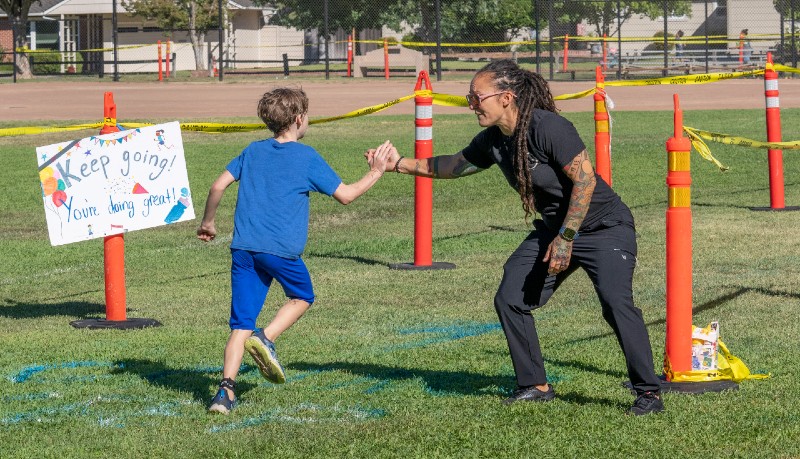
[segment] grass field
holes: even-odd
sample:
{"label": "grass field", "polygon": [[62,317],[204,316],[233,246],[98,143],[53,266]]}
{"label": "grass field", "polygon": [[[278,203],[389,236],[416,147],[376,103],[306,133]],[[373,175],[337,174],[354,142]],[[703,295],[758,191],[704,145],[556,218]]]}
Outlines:
{"label": "grass field", "polygon": [[[723,173],[693,154],[694,324],[720,320],[723,341],[756,372],[771,372],[770,379],[743,382],[738,391],[697,395],[665,394],[666,413],[637,419],[623,414],[634,398],[621,385],[627,379],[623,358],[609,327],[603,321],[590,281],[581,271],[570,277],[545,307],[535,312],[550,381],[559,395],[553,403],[504,406],[499,402],[514,386],[510,357],[491,302],[506,258],[527,234],[519,201],[496,168],[465,179],[434,182],[434,260],[457,264],[454,270],[417,272],[389,270],[387,264],[413,260],[413,178],[388,173],[371,192],[346,208],[320,194],[312,197],[310,237],[305,256],[319,299],[306,316],[276,343],[289,380],[279,387],[263,381],[248,356],[239,380],[240,406],[228,417],[208,415],[206,409],[220,378],[223,347],[228,333],[230,239],[235,193],[230,189],[219,210],[217,242],[206,245],[194,238],[198,220],[131,233],[125,236],[128,317],[155,318],[163,327],[128,331],[74,329],[69,320],[105,316],[101,240],[56,247],[49,246],[33,148],[95,132],[0,138],[2,192],[0,230],[0,455],[4,458],[59,457],[640,457],[800,457],[800,420],[797,413],[800,377],[793,355],[800,353],[800,243],[797,212],[753,212],[749,207],[770,205],[765,151],[710,144],[713,153],[732,170]],[[671,133],[671,112],[620,112],[614,114],[613,150],[614,188],[634,211],[639,235],[639,260],[634,282],[635,298],[647,321],[657,369],[665,351],[665,283],[666,139]],[[389,137],[406,155],[413,154],[413,122],[409,117],[375,116],[312,126],[305,141],[319,150],[348,183],[360,178],[366,168],[360,153]],[[196,211],[200,216],[209,186],[229,160],[258,134],[211,135],[186,132],[184,145]],[[763,110],[685,112],[686,125],[763,140]],[[471,116],[436,116],[434,130],[436,153],[456,152],[479,130]],[[784,160],[787,205],[800,205],[800,164],[794,151],[786,151]],[[784,140],[800,139],[800,110],[783,110]],[[594,136],[591,113],[569,114],[591,151]],[[265,324],[283,300],[280,287],[269,294],[260,325]]]}

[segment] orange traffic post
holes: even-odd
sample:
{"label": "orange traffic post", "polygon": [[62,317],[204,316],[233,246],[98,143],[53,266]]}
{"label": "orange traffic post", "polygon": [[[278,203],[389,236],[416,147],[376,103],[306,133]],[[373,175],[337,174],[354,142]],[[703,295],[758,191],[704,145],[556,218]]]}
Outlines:
{"label": "orange traffic post", "polygon": [[668,208],[666,212],[666,344],[664,366],[666,381],[661,384],[661,391],[696,393],[711,391],[715,392],[737,388],[738,384],[729,380],[690,382],[677,378],[693,370],[692,317],[693,313],[692,284],[693,280],[692,265],[692,233],[690,156],[691,141],[683,135],[683,116],[680,108],[678,94],[673,95],[674,102],[673,135],[666,143],[668,170],[667,174],[668,196]]}
{"label": "orange traffic post", "polygon": [[602,49],[602,70],[605,71],[607,70],[607,34],[603,34]]}
{"label": "orange traffic post", "polygon": [[384,61],[385,79],[389,79],[389,60],[388,45],[387,40],[385,37],[383,42],[384,52]]}
{"label": "orange traffic post", "polygon": [[[106,318],[111,321],[124,321],[126,317],[126,297],[124,252],[124,237],[122,233],[104,237],[104,266],[105,284]],[[113,92],[104,92],[104,124],[100,131],[100,135],[118,132],[116,112],[116,106],[113,99]]]}
{"label": "orange traffic post", "polygon": [[166,49],[165,76],[168,80],[170,77],[170,63],[171,55],[170,57],[171,51],[170,41],[169,38],[166,42]]}
{"label": "orange traffic post", "polygon": [[567,73],[568,59],[569,37],[567,33],[564,38],[564,47],[563,52],[562,67],[562,71]]}
{"label": "orange traffic post", "polygon": [[[439,269],[451,269],[456,266],[450,263],[432,261],[432,241],[433,179],[426,177],[415,177],[415,213],[414,236],[414,260],[413,264],[406,263],[389,265],[393,269],[420,269],[424,270]],[[415,87],[415,160],[424,161],[433,157],[433,141],[432,137],[433,115],[433,99],[432,86],[427,71],[420,71]]]}
{"label": "orange traffic post", "polygon": [[[126,314],[125,248],[124,235],[120,233],[104,237],[104,275],[105,287],[106,319],[85,319],[69,322],[74,328],[104,329],[112,328],[121,329],[142,328],[162,325],[156,320],[139,318],[127,319]],[[121,131],[117,126],[116,104],[115,106],[112,92],[104,92],[104,121],[99,135],[115,133]]]}
{"label": "orange traffic post", "polygon": [[347,77],[351,77],[352,75],[351,71],[352,67],[353,57],[353,39],[352,35],[348,35],[347,46]]}
{"label": "orange traffic post", "polygon": [[[415,177],[415,239],[414,264],[420,266],[428,266],[432,264],[432,179],[424,177]],[[432,116],[433,98],[432,93],[424,94],[420,92],[423,82],[429,92],[432,88],[427,72],[422,71],[419,76],[415,89],[415,159],[422,161],[433,157],[432,125],[433,121]]]}
{"label": "orange traffic post", "polygon": [[600,66],[596,66],[596,88],[594,97],[595,143],[595,154],[596,172],[610,187],[612,184],[611,164],[610,149],[610,140],[609,117],[605,99],[604,76]]}
{"label": "orange traffic post", "polygon": [[[778,74],[774,69],[771,52],[768,52],[764,78],[766,109],[766,126],[768,142],[782,142],[778,81]],[[785,207],[784,180],[783,159],[782,150],[774,149],[768,149],[769,182],[770,192],[770,207],[755,207],[751,210],[772,210],[776,211],[795,210],[800,210],[797,206]]]}
{"label": "orange traffic post", "polygon": [[674,94],[674,134],[666,143],[668,162],[667,184],[668,188],[668,209],[666,213],[666,357],[673,372],[684,372],[692,370],[692,218],[690,203],[690,189],[691,185],[690,162],[691,141],[683,135],[683,121],[678,95]]}
{"label": "orange traffic post", "polygon": [[159,81],[163,81],[163,72],[162,65],[163,61],[162,52],[162,43],[159,39],[157,47],[158,51],[158,79]]}

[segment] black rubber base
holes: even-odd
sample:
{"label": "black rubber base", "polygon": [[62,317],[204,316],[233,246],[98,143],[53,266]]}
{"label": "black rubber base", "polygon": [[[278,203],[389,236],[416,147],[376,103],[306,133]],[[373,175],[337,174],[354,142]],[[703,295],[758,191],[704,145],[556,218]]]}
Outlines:
{"label": "black rubber base", "polygon": [[755,211],[773,211],[777,212],[788,211],[800,211],[800,206],[789,206],[782,208],[760,207],[750,207],[750,210]]}
{"label": "black rubber base", "polygon": [[[720,392],[728,390],[739,390],[738,383],[728,380],[697,382],[674,382],[666,381],[662,376],[660,387],[662,392],[697,394],[708,392]],[[630,390],[636,396],[635,392],[630,381],[624,381],[623,386]]]}
{"label": "black rubber base", "polygon": [[729,380],[722,380],[718,381],[696,382],[672,382],[662,381],[661,386],[661,391],[666,392],[681,393],[696,394],[708,392],[721,392],[731,390],[738,390],[739,386],[737,383]]}
{"label": "black rubber base", "polygon": [[101,329],[139,329],[151,327],[157,327],[163,325],[155,319],[143,318],[130,318],[122,321],[116,321],[101,319],[88,319],[72,321],[69,324],[76,328]]}
{"label": "black rubber base", "polygon": [[406,263],[390,264],[389,267],[390,269],[403,270],[432,270],[449,269],[453,269],[457,266],[453,264],[445,262],[433,262],[432,265],[416,265],[412,263]]}

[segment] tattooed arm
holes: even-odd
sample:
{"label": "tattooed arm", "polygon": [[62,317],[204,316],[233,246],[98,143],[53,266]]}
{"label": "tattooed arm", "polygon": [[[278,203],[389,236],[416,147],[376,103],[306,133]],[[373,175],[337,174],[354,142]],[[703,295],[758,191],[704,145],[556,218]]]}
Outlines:
{"label": "tattooed arm", "polygon": [[397,171],[397,172],[416,176],[447,179],[452,179],[467,176],[485,170],[474,165],[465,159],[462,153],[452,155],[436,156],[431,158],[423,159],[408,158],[402,157],[398,154],[394,155],[387,160],[387,170]]}
{"label": "tattooed arm", "polygon": [[[592,196],[596,183],[596,179],[592,165],[585,150],[582,150],[564,170],[566,174],[573,182],[573,186],[566,216],[562,224],[563,227],[568,228],[577,232],[588,211]],[[571,257],[572,241],[568,241],[558,235],[550,245],[544,259],[545,263],[549,261],[549,274],[555,274],[568,268]]]}

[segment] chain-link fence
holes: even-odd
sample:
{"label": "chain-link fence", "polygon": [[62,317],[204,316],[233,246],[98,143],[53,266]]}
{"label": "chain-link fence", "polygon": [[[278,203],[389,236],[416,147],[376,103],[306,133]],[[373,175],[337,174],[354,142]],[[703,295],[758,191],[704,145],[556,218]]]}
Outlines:
{"label": "chain-link fence", "polygon": [[0,19],[0,77],[15,77],[28,70],[33,76],[95,76],[103,78],[220,78],[254,74],[305,75],[332,77],[391,76],[414,75],[422,67],[439,79],[469,75],[492,59],[511,58],[551,79],[593,79],[598,65],[608,78],[633,78],[739,70],[763,67],[769,52],[775,62],[797,67],[799,42],[796,23],[800,18],[800,0],[739,0],[735,1],[681,0],[628,1],[616,0],[474,0],[470,2],[451,0],[430,0],[383,2],[332,0],[283,0],[264,7],[244,0],[229,4],[223,13],[223,31],[213,24],[205,30],[164,28],[157,20],[145,19],[123,9],[115,14],[65,14],[31,15],[21,43],[10,19]]}

